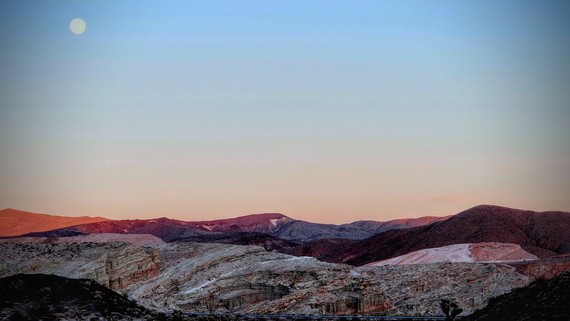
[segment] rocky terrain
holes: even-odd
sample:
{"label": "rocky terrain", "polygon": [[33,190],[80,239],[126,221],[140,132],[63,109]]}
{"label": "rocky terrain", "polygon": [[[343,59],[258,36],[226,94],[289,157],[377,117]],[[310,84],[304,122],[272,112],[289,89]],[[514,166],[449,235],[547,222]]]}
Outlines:
{"label": "rocky terrain", "polygon": [[7,276],[19,273],[38,273],[58,275],[66,277],[91,279],[113,290],[121,290],[133,284],[156,277],[160,269],[159,251],[151,248],[134,246],[124,243],[75,243],[67,244],[45,243],[0,243],[0,258],[0,276]]}
{"label": "rocky terrain", "polygon": [[319,259],[331,262],[341,262],[353,265],[362,265],[373,262],[388,259],[419,250],[456,244],[490,242],[518,244],[526,251],[540,258],[552,257],[557,255],[570,253],[570,212],[540,212],[526,211],[494,206],[483,205],[475,207],[460,213],[445,220],[422,226],[404,229],[394,229],[378,234],[367,239],[355,242],[340,242],[331,247],[328,242],[316,241],[307,243],[295,250],[292,254],[299,255],[314,255]]}
{"label": "rocky terrain", "polygon": [[[439,303],[442,298],[453,299],[464,311],[464,315],[485,307],[490,299],[526,286],[536,279],[551,279],[570,268],[570,213],[560,212],[537,213],[492,206],[479,206],[448,218],[431,218],[397,221],[390,223],[363,221],[342,225],[315,224],[291,219],[280,214],[251,215],[234,219],[198,222],[188,222],[168,219],[116,221],[103,221],[32,234],[26,237],[11,237],[0,239],[0,277],[9,277],[19,273],[32,274],[42,273],[77,279],[89,279],[120,293],[149,309],[170,313],[178,311],[198,313],[285,314],[310,315],[441,315]],[[360,237],[368,233],[374,235],[366,239],[320,238],[331,236],[343,236],[351,232]]]}
{"label": "rocky terrain", "polygon": [[452,297],[468,312],[484,306],[489,298],[508,292],[515,288],[527,285],[532,280],[511,266],[496,264],[447,263],[409,266],[355,267],[321,262],[309,257],[296,257],[269,251],[257,246],[245,246],[183,242],[175,242],[151,247],[142,247],[121,243],[42,244],[34,243],[19,244],[11,243],[0,243],[2,262],[0,276],[8,276],[18,273],[43,273],[78,278],[89,278],[127,295],[143,306],[161,311],[176,311],[266,313],[338,314],[439,315],[439,300],[444,297]]}
{"label": "rocky terrain", "polygon": [[462,319],[465,321],[533,321],[537,320],[560,321],[565,321],[570,320],[570,284],[570,270],[550,280],[538,280],[526,287],[515,290],[511,292],[492,299],[486,307]]}
{"label": "rocky terrain", "polygon": [[450,245],[443,247],[419,250],[412,252],[394,258],[365,264],[368,266],[394,265],[419,264],[427,264],[445,262],[508,262],[537,260],[539,258],[525,251],[517,244],[488,242],[483,243],[461,244]]}
{"label": "rocky terrain", "polygon": [[0,243],[52,243],[56,244],[71,243],[111,243],[115,242],[122,243],[129,243],[135,245],[144,246],[164,244],[165,242],[155,236],[148,234],[127,234],[105,233],[95,234],[62,237],[21,237],[0,239]]}
{"label": "rocky terrain", "polygon": [[533,279],[550,279],[565,271],[570,270],[570,255],[563,255],[539,260],[518,262],[509,262],[508,264],[513,266],[517,268],[517,271],[530,277]]}
{"label": "rocky terrain", "polygon": [[159,319],[160,316],[140,306],[121,295],[88,279],[72,279],[51,275],[36,274],[30,275],[19,274],[0,279],[0,320],[132,320],[150,320]]}
{"label": "rocky terrain", "polygon": [[279,252],[286,253],[291,252],[301,244],[299,243],[278,238],[268,234],[253,232],[246,233],[242,232],[238,233],[224,233],[209,235],[204,235],[185,238],[176,241],[181,242],[213,243],[241,245],[256,245],[262,247],[267,251],[275,250]]}

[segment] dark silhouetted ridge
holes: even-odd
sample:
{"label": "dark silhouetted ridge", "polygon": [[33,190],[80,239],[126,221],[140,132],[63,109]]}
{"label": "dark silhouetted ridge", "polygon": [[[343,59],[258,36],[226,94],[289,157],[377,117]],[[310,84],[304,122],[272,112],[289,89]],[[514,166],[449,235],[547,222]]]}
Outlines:
{"label": "dark silhouetted ridge", "polygon": [[567,271],[550,280],[539,280],[532,283],[527,287],[516,289],[511,292],[492,299],[486,307],[462,319],[464,321],[536,321],[540,320],[549,321],[570,321],[570,271]]}

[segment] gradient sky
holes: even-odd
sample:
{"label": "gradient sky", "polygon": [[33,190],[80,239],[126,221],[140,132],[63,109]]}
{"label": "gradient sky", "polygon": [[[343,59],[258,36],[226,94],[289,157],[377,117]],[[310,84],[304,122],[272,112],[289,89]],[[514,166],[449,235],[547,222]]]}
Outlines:
{"label": "gradient sky", "polygon": [[[63,215],[95,215],[113,218],[146,218],[164,216],[189,220],[228,217],[251,213],[276,212],[311,221],[340,223],[364,219],[385,220],[394,218],[452,214],[478,204],[494,204],[534,210],[570,210],[570,1],[85,1],[0,1],[0,207]],[[83,35],[73,35],[68,26],[73,18],[84,18],[88,28]]]}

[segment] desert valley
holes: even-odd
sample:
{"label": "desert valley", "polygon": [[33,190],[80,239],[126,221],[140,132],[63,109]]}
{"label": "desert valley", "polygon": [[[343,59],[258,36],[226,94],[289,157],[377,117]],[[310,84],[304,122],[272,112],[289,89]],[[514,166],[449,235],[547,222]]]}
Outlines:
{"label": "desert valley", "polygon": [[[548,320],[567,320],[570,312],[568,305],[570,269],[570,212],[535,212],[483,205],[450,216],[401,219],[387,222],[361,221],[340,225],[312,223],[294,219],[281,214],[260,214],[213,221],[189,222],[164,218],[145,220],[111,220],[103,218],[69,218],[36,214],[10,209],[0,210],[0,225],[2,229],[0,274],[2,286],[0,319],[36,318],[81,319],[150,319],[171,318],[208,320],[217,317],[225,319],[317,318],[352,317],[414,317],[444,319],[440,301],[447,299],[459,306],[463,320],[527,320],[520,316],[537,317],[548,316]],[[540,309],[532,306],[541,298]]]}

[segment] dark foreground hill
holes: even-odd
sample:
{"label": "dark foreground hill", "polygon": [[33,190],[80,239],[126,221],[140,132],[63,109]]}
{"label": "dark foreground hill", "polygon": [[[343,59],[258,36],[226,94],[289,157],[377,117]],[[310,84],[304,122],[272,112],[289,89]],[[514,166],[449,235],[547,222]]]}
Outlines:
{"label": "dark foreground hill", "polygon": [[540,280],[534,282],[528,286],[497,297],[491,300],[487,306],[460,320],[463,321],[566,321],[570,320],[570,271],[567,271],[548,281]]}
{"label": "dark foreground hill", "polygon": [[119,320],[143,320],[160,318],[160,315],[154,315],[149,311],[115,292],[91,280],[83,279],[78,280],[43,274],[20,274],[0,279],[0,320],[99,320],[99,318]]}
{"label": "dark foreground hill", "polygon": [[359,266],[371,262],[387,259],[422,249],[440,247],[455,244],[488,242],[511,243],[519,244],[523,249],[541,258],[570,253],[570,212],[537,212],[514,209],[496,206],[482,205],[464,211],[446,220],[422,226],[405,229],[393,229],[360,241],[343,243],[314,241],[303,246],[302,253],[292,253],[300,255],[315,254],[318,259],[334,262],[341,262]]}

